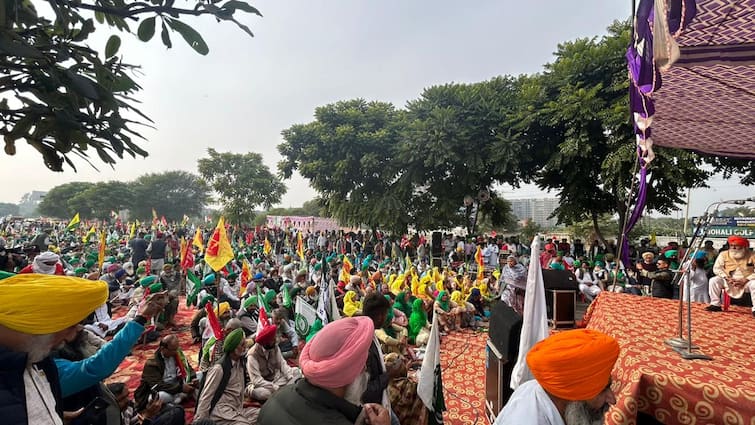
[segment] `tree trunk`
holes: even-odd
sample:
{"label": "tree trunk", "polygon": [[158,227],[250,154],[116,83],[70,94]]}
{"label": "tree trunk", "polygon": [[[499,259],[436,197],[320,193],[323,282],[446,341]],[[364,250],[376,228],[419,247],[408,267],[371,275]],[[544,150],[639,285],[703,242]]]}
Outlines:
{"label": "tree trunk", "polygon": [[598,220],[598,214],[594,212],[592,214],[593,229],[597,238],[599,242],[604,248],[608,246],[605,240],[599,227]]}

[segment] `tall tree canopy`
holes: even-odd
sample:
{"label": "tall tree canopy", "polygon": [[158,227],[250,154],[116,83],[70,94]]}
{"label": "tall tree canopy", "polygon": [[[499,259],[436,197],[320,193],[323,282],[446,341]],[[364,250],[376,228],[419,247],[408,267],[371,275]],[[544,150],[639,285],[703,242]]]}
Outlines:
{"label": "tall tree canopy", "polygon": [[88,189],[94,187],[94,183],[86,182],[70,182],[54,187],[49,190],[38,206],[39,213],[43,215],[63,219],[72,217],[77,211],[68,205],[69,200],[82,193]]}
{"label": "tall tree canopy", "polygon": [[[598,219],[604,214],[618,214],[621,224],[627,215],[628,189],[637,183],[636,154],[628,113],[628,82],[624,53],[630,37],[629,25],[624,22],[614,22],[607,35],[599,39],[581,39],[560,44],[553,63],[546,65],[544,74],[534,78],[533,83],[539,86],[539,97],[535,99],[533,113],[522,117],[528,136],[538,143],[552,147],[552,154],[536,178],[540,188],[557,191],[561,203],[554,213],[561,224],[569,224],[587,219],[592,220],[598,238],[602,239]],[[713,170],[702,167],[704,158],[690,151],[657,147],[655,151],[656,157],[651,166],[647,204],[647,210],[668,214],[683,202],[684,189],[691,187],[704,187]],[[540,130],[536,132],[528,131],[530,127]]]}
{"label": "tall tree canopy", "polygon": [[74,215],[77,211],[82,219],[96,218],[101,219],[110,218],[110,211],[118,211],[129,208],[133,205],[134,197],[133,187],[129,182],[111,181],[109,182],[99,182],[72,197],[67,203],[69,210],[69,215]]}
{"label": "tall tree canopy", "polygon": [[160,216],[165,216],[167,220],[180,222],[185,214],[189,216],[200,216],[209,200],[210,189],[204,181],[196,175],[183,171],[169,171],[161,173],[153,173],[140,176],[132,184],[132,189],[134,196],[134,203],[129,207],[132,217],[138,218],[151,217],[153,207]]}
{"label": "tall tree canopy", "polygon": [[255,215],[254,209],[259,206],[269,209],[272,205],[280,202],[281,197],[286,193],[286,187],[277,176],[271,173],[269,169],[262,161],[262,155],[255,153],[238,154],[227,152],[218,152],[208,147],[208,157],[199,159],[198,164],[199,173],[209,184],[218,195],[227,222],[238,224],[249,224],[253,223]]}
{"label": "tall tree canopy", "polygon": [[290,178],[295,169],[310,181],[310,185],[318,191],[328,213],[346,225],[364,225],[394,230],[404,229],[411,221],[406,212],[409,205],[410,188],[399,183],[401,167],[395,160],[401,119],[393,104],[381,102],[368,102],[363,99],[356,99],[318,107],[315,111],[315,121],[307,124],[297,124],[281,132],[285,141],[277,147],[284,159],[277,165],[284,178]]}
{"label": "tall tree canopy", "polygon": [[[146,156],[147,152],[139,146],[140,135],[135,129],[139,123],[152,122],[135,107],[136,101],[132,96],[142,88],[134,81],[134,69],[138,67],[125,61],[118,53],[122,41],[116,33],[110,36],[103,50],[89,46],[89,38],[96,29],[135,35],[142,41],[150,41],[158,29],[163,44],[170,49],[175,34],[180,35],[198,54],[207,55],[209,48],[199,33],[184,22],[188,16],[210,15],[221,21],[232,21],[251,36],[249,28],[236,20],[237,10],[262,16],[255,8],[242,0],[191,0],[179,6],[172,0],[154,0],[147,2],[136,0],[88,0],[39,2],[15,0],[0,1],[0,133],[4,138],[6,155],[15,155],[17,141],[25,141],[40,153],[46,166],[55,171],[62,171],[64,161],[75,170],[72,156],[78,156],[91,164],[89,155],[94,151],[101,162],[112,164],[125,154]],[[40,12],[34,4],[50,5],[50,13]]]}

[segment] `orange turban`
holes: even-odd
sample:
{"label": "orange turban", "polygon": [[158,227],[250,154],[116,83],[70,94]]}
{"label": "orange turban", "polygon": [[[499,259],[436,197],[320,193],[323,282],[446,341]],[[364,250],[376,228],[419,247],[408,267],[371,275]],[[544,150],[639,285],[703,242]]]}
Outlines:
{"label": "orange turban", "polygon": [[601,393],[608,385],[612,368],[618,357],[620,350],[615,338],[591,329],[578,329],[555,334],[535,344],[527,355],[526,361],[534,377],[547,392],[559,398],[571,401],[583,401],[592,399]]}

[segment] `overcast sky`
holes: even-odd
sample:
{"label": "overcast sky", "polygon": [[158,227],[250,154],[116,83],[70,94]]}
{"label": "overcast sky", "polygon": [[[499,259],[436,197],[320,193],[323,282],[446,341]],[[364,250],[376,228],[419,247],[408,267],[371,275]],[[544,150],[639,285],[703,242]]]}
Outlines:
{"label": "overcast sky", "polygon": [[[558,43],[580,37],[600,36],[612,21],[630,16],[629,2],[597,0],[564,1],[542,0],[479,0],[474,2],[383,0],[253,0],[265,17],[240,16],[256,35],[252,39],[229,22],[217,23],[211,18],[186,20],[202,33],[211,50],[206,58],[193,52],[176,33],[173,37],[174,49],[166,50],[159,40],[159,34],[148,44],[126,35],[120,52],[128,63],[141,64],[143,74],[138,82],[144,88],[138,95],[144,110],[155,122],[156,129],[142,132],[149,140],[142,145],[151,155],[145,159],[124,159],[112,169],[97,163],[99,172],[78,160],[78,172],[53,173],[44,167],[40,156],[31,147],[19,144],[15,158],[4,156],[0,176],[5,183],[0,193],[0,202],[18,202],[26,191],[46,190],[69,181],[131,180],[144,173],[179,169],[196,172],[196,164],[210,146],[219,151],[259,152],[274,173],[280,157],[275,148],[282,140],[279,132],[295,123],[310,122],[316,106],[357,97],[391,102],[400,107],[418,96],[424,87],[451,82],[474,82],[500,75],[538,72],[550,60]],[[713,180],[716,190],[693,190],[692,203],[693,215],[713,200],[742,197],[742,188],[734,181]],[[316,195],[305,180],[297,176],[286,181],[288,192],[283,198],[281,206],[299,206]],[[526,187],[519,190],[504,190],[509,199],[544,195],[535,187]],[[102,27],[92,41],[92,47],[103,50],[108,34]]]}

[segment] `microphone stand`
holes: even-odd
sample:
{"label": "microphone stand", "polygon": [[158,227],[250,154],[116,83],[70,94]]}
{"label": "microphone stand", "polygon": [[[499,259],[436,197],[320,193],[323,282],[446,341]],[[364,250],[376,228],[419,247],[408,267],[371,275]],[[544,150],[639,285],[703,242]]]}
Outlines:
{"label": "microphone stand", "polygon": [[[693,352],[693,350],[699,350],[698,346],[692,343],[691,287],[691,282],[689,276],[689,272],[691,268],[691,260],[694,260],[702,245],[707,235],[710,225],[718,210],[718,206],[722,203],[718,202],[710,205],[706,208],[704,216],[698,221],[688,248],[685,252],[684,256],[680,261],[681,270],[677,270],[672,285],[677,285],[680,281],[684,280],[687,305],[687,338],[685,339],[683,335],[683,311],[684,297],[680,293],[678,315],[678,328],[679,332],[677,337],[666,340],[665,343],[677,352],[683,358],[689,360],[693,359],[712,360],[712,357],[706,355],[700,352]],[[717,206],[712,213],[708,212],[713,205]],[[694,252],[690,249],[695,246]]]}

